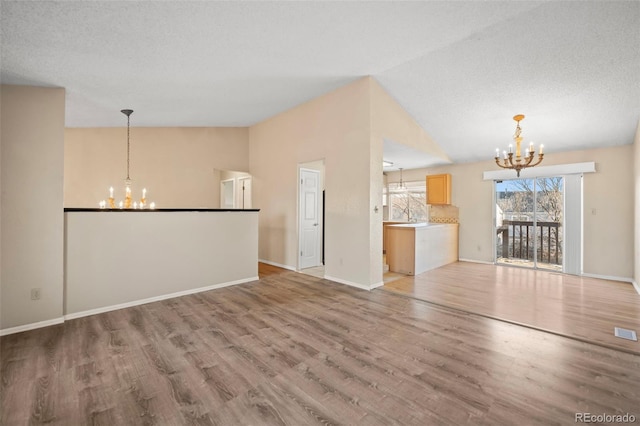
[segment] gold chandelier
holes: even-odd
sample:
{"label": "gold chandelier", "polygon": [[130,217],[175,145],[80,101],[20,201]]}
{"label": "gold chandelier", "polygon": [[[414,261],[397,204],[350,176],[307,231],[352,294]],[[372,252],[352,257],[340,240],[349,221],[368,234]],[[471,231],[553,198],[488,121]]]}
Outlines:
{"label": "gold chandelier", "polygon": [[132,195],[130,173],[130,116],[134,111],[130,109],[124,109],[120,111],[127,116],[127,176],[125,180],[125,198],[116,205],[113,185],[109,189],[108,205],[106,200],[99,201],[99,207],[104,210],[107,206],[111,209],[144,209],[148,208],[153,210],[156,207],[154,202],[147,204],[146,193],[147,192],[146,188],[142,188],[142,195],[139,202],[132,200]]}
{"label": "gold chandelier", "polygon": [[525,168],[533,167],[541,163],[544,156],[543,151],[543,147],[542,143],[539,148],[538,160],[534,163],[532,163],[534,158],[534,147],[532,141],[525,150],[524,155],[521,155],[521,145],[522,139],[521,134],[520,121],[524,119],[524,115],[520,114],[513,117],[513,118],[517,123],[514,138],[515,143],[516,141],[515,153],[515,157],[514,159],[513,145],[509,144],[509,151],[503,151],[503,162],[500,161],[500,152],[497,148],[495,159],[497,165],[502,168],[516,170],[518,178],[520,175],[520,171]]}

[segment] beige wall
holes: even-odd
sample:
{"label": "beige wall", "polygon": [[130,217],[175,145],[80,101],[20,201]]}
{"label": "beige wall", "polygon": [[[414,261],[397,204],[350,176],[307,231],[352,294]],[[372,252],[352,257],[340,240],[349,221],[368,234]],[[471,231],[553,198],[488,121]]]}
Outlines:
{"label": "beige wall", "polygon": [[[0,330],[34,323],[61,320],[63,313],[63,230],[64,226],[63,207],[63,166],[65,91],[61,89],[2,85],[1,90],[0,134],[1,142],[1,192],[2,196],[0,217],[1,239],[0,250],[2,267],[0,275],[0,295],[1,301]],[[30,301],[31,288],[41,288],[41,300]]]}
{"label": "beige wall", "polygon": [[637,286],[640,286],[640,119],[635,134],[635,138],[633,148],[634,170],[634,211],[635,215],[634,228],[634,280]]}
{"label": "beige wall", "polygon": [[257,247],[258,239],[258,212],[198,212],[126,212],[120,213],[66,212],[66,253],[65,260],[66,316],[76,317],[165,298],[169,295],[187,294],[207,289],[256,280],[258,276]]}
{"label": "beige wall", "polygon": [[634,190],[632,144],[619,147],[598,149],[582,152],[583,161],[595,161],[597,173],[585,174],[583,183],[584,187],[584,273],[625,278],[633,278],[634,250],[633,244],[634,232]]}
{"label": "beige wall", "polygon": [[[246,172],[242,172],[227,170],[220,170],[220,180],[236,179],[250,177],[250,174]],[[248,162],[248,158],[247,156],[247,160]]]}
{"label": "beige wall", "polygon": [[[544,165],[551,165],[595,161],[597,172],[585,174],[583,183],[584,189],[584,273],[628,279],[633,277],[634,260],[633,253],[634,224],[633,145],[625,145],[616,147],[558,153],[550,152],[545,156]],[[403,179],[408,181],[425,179],[425,174],[452,173],[452,203],[459,207],[460,221],[460,259],[493,262],[492,209],[492,181],[482,181],[482,172],[496,169],[495,163],[490,160],[486,162],[457,164],[426,169],[407,170],[403,172]],[[393,181],[395,175],[391,173],[388,180]]]}
{"label": "beige wall", "polygon": [[[131,148],[130,167],[134,198],[139,198],[143,187],[147,189],[148,202],[154,201],[158,208],[219,208],[219,169],[233,170],[247,172],[249,167],[249,145],[247,128],[135,128],[135,112],[131,117],[132,125],[130,133]],[[64,207],[96,208],[99,201],[108,198],[108,187],[114,186],[116,200],[121,199],[124,193],[124,180],[126,176],[126,128],[70,128],[65,130],[65,160]]]}
{"label": "beige wall", "polygon": [[369,288],[382,283],[382,159],[384,138],[428,152],[444,161],[449,160],[439,147],[373,78],[367,77],[251,127],[250,132],[250,170],[254,180],[254,205],[261,208],[260,223],[260,259],[296,269],[298,261],[297,202],[297,168],[299,164],[323,159],[326,196],[325,275],[336,280]]}
{"label": "beige wall", "polygon": [[385,182],[382,165],[384,140],[388,140],[405,145],[429,154],[436,163],[449,163],[450,159],[440,147],[390,95],[384,89],[374,78],[369,78],[369,98],[371,119],[370,136],[370,183],[370,233],[371,237],[370,254],[372,261],[370,265],[370,275],[375,275],[381,268],[380,254],[382,250],[382,223],[385,211],[382,205],[382,193]]}
{"label": "beige wall", "polygon": [[424,152],[432,156],[434,163],[442,164],[451,162],[448,156],[442,149],[389,94],[375,79],[370,78],[371,118],[371,131],[373,136],[393,141]]}
{"label": "beige wall", "polygon": [[370,276],[370,179],[370,116],[368,99],[369,79],[365,78],[250,127],[250,172],[253,177],[253,205],[261,209],[259,255],[261,259],[297,269],[298,259],[297,215],[298,197],[298,164],[324,159],[326,200],[325,211],[325,274],[336,279],[366,287],[381,281],[381,267],[377,277]]}

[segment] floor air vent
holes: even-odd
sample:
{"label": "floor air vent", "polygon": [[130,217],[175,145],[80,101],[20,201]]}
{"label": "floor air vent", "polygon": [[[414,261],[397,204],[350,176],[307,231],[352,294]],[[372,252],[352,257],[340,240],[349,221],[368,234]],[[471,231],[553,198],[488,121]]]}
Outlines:
{"label": "floor air vent", "polygon": [[632,330],[616,327],[614,329],[614,333],[616,337],[618,337],[629,340],[635,341],[639,340],[637,338],[636,332]]}

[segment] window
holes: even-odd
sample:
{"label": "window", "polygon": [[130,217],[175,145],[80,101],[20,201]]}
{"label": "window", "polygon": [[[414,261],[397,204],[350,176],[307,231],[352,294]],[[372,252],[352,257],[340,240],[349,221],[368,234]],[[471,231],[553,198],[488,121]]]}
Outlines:
{"label": "window", "polygon": [[428,220],[426,202],[426,190],[425,181],[411,181],[409,182],[403,182],[401,188],[399,183],[391,183],[385,188],[383,196],[388,198],[389,212],[389,220],[396,221],[419,222],[425,222]]}

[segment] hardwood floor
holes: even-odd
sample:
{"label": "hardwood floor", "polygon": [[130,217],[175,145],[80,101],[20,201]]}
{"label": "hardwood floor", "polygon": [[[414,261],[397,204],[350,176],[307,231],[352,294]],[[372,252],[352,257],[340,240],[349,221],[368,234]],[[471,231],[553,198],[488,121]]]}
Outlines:
{"label": "hardwood floor", "polygon": [[440,305],[529,326],[574,338],[640,354],[640,342],[614,337],[614,326],[634,330],[640,335],[640,297],[631,284],[627,283],[575,276],[546,271],[464,262],[458,262],[412,277],[408,276],[385,284],[383,289]]}
{"label": "hardwood floor", "polygon": [[631,414],[640,420],[640,356],[415,300],[386,291],[362,291],[306,275],[261,265],[259,281],[68,321],[63,324],[0,338],[1,384],[0,408],[2,425],[52,424],[57,425],[105,424],[110,425],[255,425],[272,424],[419,425],[442,424],[526,425],[575,424],[575,413]]}

